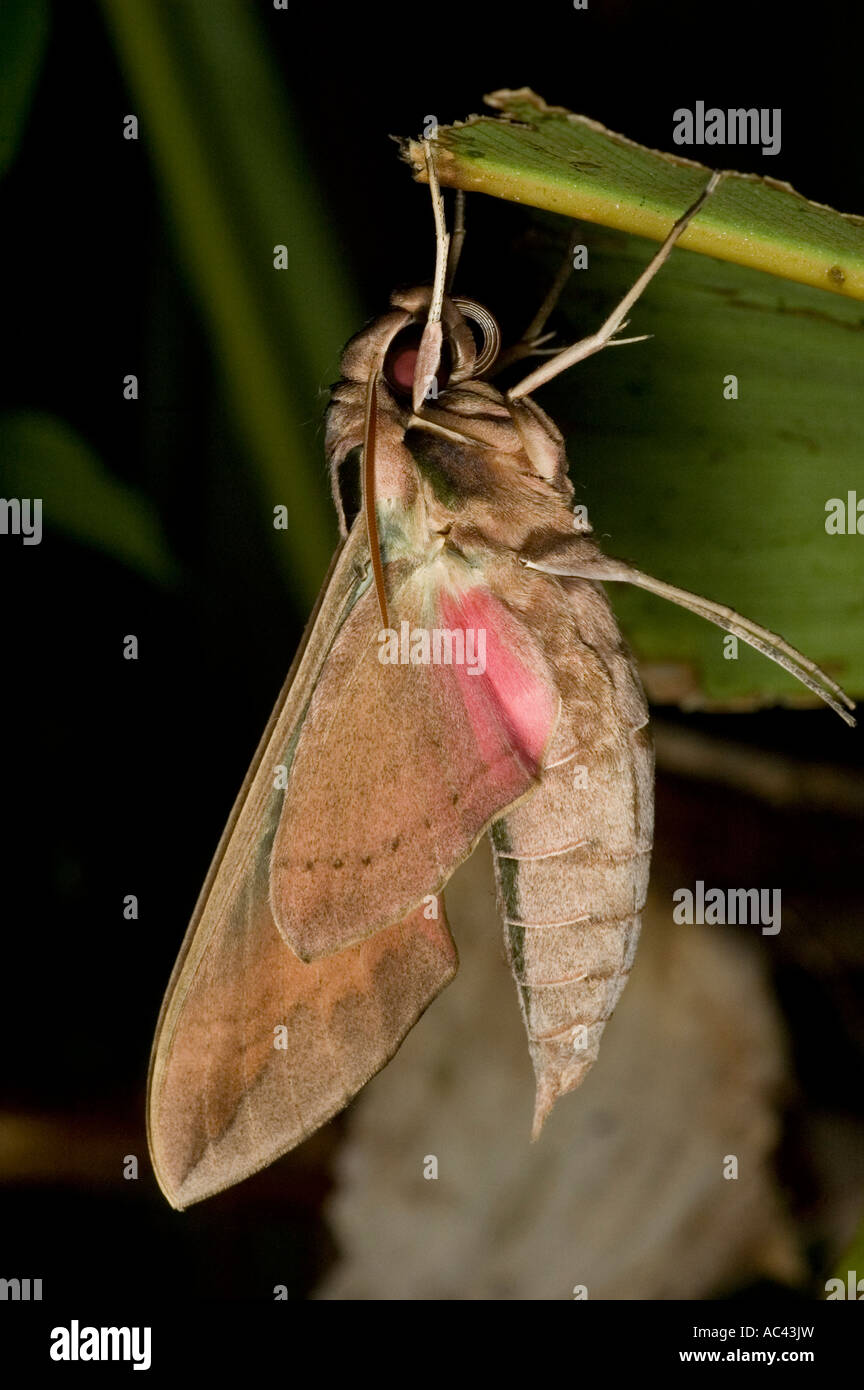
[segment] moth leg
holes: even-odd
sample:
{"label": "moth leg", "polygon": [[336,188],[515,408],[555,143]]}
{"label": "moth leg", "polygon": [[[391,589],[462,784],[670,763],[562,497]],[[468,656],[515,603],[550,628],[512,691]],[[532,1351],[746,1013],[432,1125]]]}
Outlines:
{"label": "moth leg", "polygon": [[527,344],[535,344],[542,335],[548,320],[557,305],[561,295],[572,273],[572,259],[576,241],[575,223],[566,246],[564,258],[552,283],[540,306],[522,336],[521,342]]}
{"label": "moth leg", "polygon": [[453,228],[448,252],[445,283],[445,294],[450,294],[460,259],[466,231],[465,220],[465,192],[461,188],[456,190]]}
{"label": "moth leg", "polygon": [[730,608],[666,583],[614,559],[601,556],[598,562],[588,558],[586,564],[569,566],[565,569],[560,565],[522,561],[528,567],[565,577],[578,577],[604,582],[624,582],[658,595],[712,623],[743,641],[786,670],[821,699],[851,727],[855,727],[856,721],[847,711],[855,708],[855,704],[835,681],[815,663],[788,643],[780,636],[746,618]]}
{"label": "moth leg", "polygon": [[436,235],[436,263],[432,294],[426,322],[418,349],[412,389],[412,407],[416,414],[421,408],[432,381],[438,372],[443,341],[443,329],[441,319],[446,287],[450,240],[446,227],[445,211],[430,141],[426,140],[424,144],[428,184],[432,201]]}
{"label": "moth leg", "polygon": [[[629,582],[691,611],[740,638],[787,670],[830,705],[849,725],[854,726],[855,722],[842,706],[852,709],[856,706],[838,684],[814,662],[785,641],[782,637],[755,623],[728,607],[668,584],[636,570],[629,570],[627,577]],[[828,692],[839,698],[833,700]]]}
{"label": "moth leg", "polygon": [[626,316],[668,257],[675,243],[717,185],[722,175],[715,171],[697,199],[675,223],[662,245],[634,284],[599,330],[565,349],[539,366],[507,393],[509,399],[515,399],[530,393],[576,363],[611,345],[617,345],[644,340],[647,335],[629,339],[622,339],[613,337],[625,324]]}
{"label": "moth leg", "polygon": [[498,356],[493,371],[488,375],[495,375],[516,361],[539,352],[543,344],[553,337],[555,333],[544,333],[545,326],[556,306],[572,272],[572,256],[577,234],[573,231],[569,236],[564,256],[553,281],[539,308],[519,340]]}
{"label": "moth leg", "polygon": [[535,473],[551,482],[556,482],[566,477],[567,463],[563,437],[555,425],[529,396],[523,400],[506,401],[507,407],[519,433],[523,449],[528,458]]}

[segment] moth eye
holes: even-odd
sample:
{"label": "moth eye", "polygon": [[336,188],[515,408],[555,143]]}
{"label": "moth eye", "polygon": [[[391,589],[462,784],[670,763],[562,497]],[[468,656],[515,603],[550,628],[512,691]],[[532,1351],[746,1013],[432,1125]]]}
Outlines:
{"label": "moth eye", "polygon": [[[383,364],[383,373],[386,383],[396,394],[410,397],[412,393],[416,363],[423,330],[423,324],[413,324],[399,332],[390,345]],[[447,384],[450,372],[450,352],[445,342],[437,375],[437,389],[443,389]]]}
{"label": "moth eye", "polygon": [[388,357],[384,371],[385,377],[389,385],[399,393],[410,394],[413,384],[418,353],[418,346],[404,346]]}

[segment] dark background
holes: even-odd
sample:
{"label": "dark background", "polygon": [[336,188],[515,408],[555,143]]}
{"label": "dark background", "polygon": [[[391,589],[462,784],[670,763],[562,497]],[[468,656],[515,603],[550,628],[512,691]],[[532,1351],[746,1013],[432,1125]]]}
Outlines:
{"label": "dark background", "polygon": [[[174,257],[145,144],[122,141],[118,116],[134,108],[97,6],[55,4],[48,53],[21,149],[4,185],[3,315],[9,351],[0,383],[3,408],[46,410],[70,422],[117,474],[153,498],[184,573],[180,591],[164,594],[110,558],[54,533],[39,547],[0,546],[4,596],[3,763],[5,799],[1,1109],[9,1132],[0,1208],[4,1275],[31,1275],[102,1298],[121,1286],[129,1296],[265,1298],[276,1282],[302,1297],[333,1253],[319,1213],[340,1121],[261,1177],[179,1217],[168,1209],[150,1174],[143,1128],[146,1063],[161,995],[207,865],[306,617],[254,537],[249,502],[231,480],[243,471],[200,315]],[[258,9],[316,180],[366,315],[380,310],[394,285],[428,277],[432,247],[427,194],[414,186],[389,134],[418,134],[428,113],[445,123],[481,109],[484,92],[521,84],[655,148],[671,149],[672,112],[681,105],[782,107],[784,148],[774,160],[736,150],[732,164],[788,180],[808,196],[844,211],[863,212],[859,53],[845,6],[652,5],[595,0],[584,14],[562,0],[521,5],[292,5],[287,17],[261,1]],[[462,285],[511,324],[531,310],[507,232],[515,213],[480,197],[472,200]],[[762,746],[796,751],[806,733],[807,756],[861,763],[860,742],[826,714],[698,716],[690,724]],[[829,1074],[809,1054],[799,1059],[801,1082],[819,1101],[859,1109],[862,1052],[841,1029]],[[785,981],[790,1006],[837,1028],[832,999],[808,997],[806,978]],[[117,391],[117,380],[136,367],[150,388],[132,413]],[[854,836],[838,833],[835,874],[854,891]],[[141,660],[120,660],[122,634],[139,634]],[[137,1184],[117,1180],[126,1153],[141,1160]],[[123,921],[122,899],[138,893],[140,920]],[[310,402],[308,431],[320,438],[320,402]],[[674,815],[675,796],[661,791],[660,814]]]}

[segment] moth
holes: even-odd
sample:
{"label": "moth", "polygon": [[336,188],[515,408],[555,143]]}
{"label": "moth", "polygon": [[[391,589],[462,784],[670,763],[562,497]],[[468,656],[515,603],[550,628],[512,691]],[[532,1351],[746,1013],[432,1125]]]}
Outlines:
{"label": "moth", "polygon": [[496,368],[539,350],[555,296],[551,293],[523,341],[502,355],[498,326],[485,308],[451,292],[463,231],[460,203],[451,246],[430,144],[425,161],[437,229],[434,284],[393,294],[390,309],[347,344],[327,415],[326,448],[342,539],[302,643],[218,847],[167,991],[156,1033],[149,1080],[148,1131],[154,1170],[168,1200],[179,1209],[240,1181],[290,1150],[340,1110],[385,1063],[458,966],[441,895],[448,878],[487,832],[491,837],[505,940],[536,1076],[535,1137],[557,1098],[579,1085],[596,1058],[601,1035],[628,976],[637,943],[652,846],[653,764],[645,696],[602,587],[609,582],[634,584],[695,612],[779,662],[848,721],[853,704],[834,681],[784,641],[723,606],[663,583],[602,552],[574,505],[561,433],[530,395],[559,372],[617,343],[629,312],[718,181],[716,174],[677,222],[636,283],[597,332],[545,360],[509,391],[493,384]]}

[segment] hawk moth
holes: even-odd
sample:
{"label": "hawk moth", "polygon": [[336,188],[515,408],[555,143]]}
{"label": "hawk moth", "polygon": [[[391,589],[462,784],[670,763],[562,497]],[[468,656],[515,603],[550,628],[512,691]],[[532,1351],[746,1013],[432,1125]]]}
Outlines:
{"label": "hawk moth", "polygon": [[[326,448],[342,539],[307,631],[222,837],[172,976],[157,1028],[149,1081],[148,1131],[155,1172],[170,1203],[181,1208],[238,1182],[295,1146],[332,1116],[387,1062],[430,1001],[455,975],[457,960],[440,895],[449,877],[487,831],[491,836],[507,952],[523,1013],[537,1084],[534,1135],[557,1098],[583,1080],[631,967],[647,885],[653,821],[653,765],[645,697],[602,586],[609,581],[636,584],[698,613],[780,662],[848,721],[851,702],[833,681],[783,640],[720,605],[665,584],[605,555],[574,510],[562,435],[529,394],[561,370],[622,339],[627,314],[717,182],[717,174],[677,222],[633,288],[597,332],[548,359],[507,392],[494,385],[495,367],[535,351],[546,340],[539,317],[524,342],[502,356],[497,324],[483,307],[451,293],[461,234],[450,245],[431,147],[425,148],[437,235],[434,284],[393,295],[390,309],[347,344],[327,414]],[[471,639],[482,634],[483,662],[459,662]]]}

